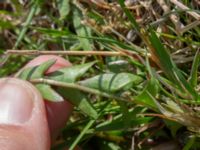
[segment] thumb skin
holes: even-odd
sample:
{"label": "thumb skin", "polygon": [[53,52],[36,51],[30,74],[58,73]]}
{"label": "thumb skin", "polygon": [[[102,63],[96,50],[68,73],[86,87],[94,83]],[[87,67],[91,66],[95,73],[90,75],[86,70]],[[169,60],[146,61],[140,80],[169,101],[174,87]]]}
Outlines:
{"label": "thumb skin", "polygon": [[44,103],[40,94],[35,88],[35,87],[26,81],[23,81],[19,79],[13,78],[4,78],[0,80],[0,149],[3,150],[50,150],[50,138]]}

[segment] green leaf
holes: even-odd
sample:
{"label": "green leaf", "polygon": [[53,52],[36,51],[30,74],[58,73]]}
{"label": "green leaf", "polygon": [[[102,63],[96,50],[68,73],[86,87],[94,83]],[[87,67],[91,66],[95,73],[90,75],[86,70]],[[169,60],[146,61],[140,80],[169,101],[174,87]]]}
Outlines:
{"label": "green leaf", "polygon": [[[105,131],[114,130],[118,130],[127,129],[124,125],[124,121],[122,120],[116,119],[118,120],[113,120],[113,121],[109,123],[111,124],[106,124],[105,126],[97,127],[97,129],[95,130],[100,131]],[[135,126],[147,123],[153,118],[151,117],[147,117],[143,118],[131,118],[130,122],[131,126]]]}
{"label": "green leaf", "polygon": [[95,62],[91,62],[89,63],[83,64],[70,67],[63,68],[56,71],[48,75],[49,78],[54,80],[59,81],[71,83],[74,82],[88,71],[88,69],[90,69],[92,65],[94,65]]}
{"label": "green leaf", "polygon": [[64,100],[62,96],[61,96],[54,90],[48,85],[44,84],[37,84],[35,85],[37,89],[38,89],[45,100],[47,100],[55,102],[59,102]]}
{"label": "green leaf", "polygon": [[68,100],[73,104],[79,108],[82,112],[91,117],[95,119],[99,116],[98,115],[95,109],[89,101],[89,100],[86,95],[79,91],[75,89],[65,88],[58,88],[57,90],[64,98]]}
{"label": "green leaf", "polygon": [[178,85],[180,84],[177,80],[172,69],[176,67],[175,63],[172,60],[169,54],[166,50],[161,42],[154,31],[150,27],[150,34],[149,38],[151,42],[151,43],[155,49],[154,53],[159,60],[161,66],[166,75],[173,81],[177,83],[178,83]]}
{"label": "green leaf", "polygon": [[[74,27],[78,36],[85,37],[91,37],[91,32],[90,28],[86,26],[81,23],[82,19],[83,18],[80,10],[79,10],[75,7],[73,10],[73,21]],[[86,50],[92,50],[91,41],[89,39],[85,38],[79,38],[79,40],[83,49]]]}
{"label": "green leaf", "polygon": [[174,71],[177,77],[181,83],[182,86],[185,91],[189,92],[194,100],[198,100],[199,102],[200,98],[199,100],[199,95],[198,94],[195,90],[188,82],[183,75],[179,69],[175,68],[174,67]]}
{"label": "green leaf", "polygon": [[[108,141],[109,140],[98,140],[98,145],[99,149],[104,150],[122,150],[122,149],[119,145],[119,143],[118,145],[116,141],[116,143]],[[119,136],[113,136],[113,138],[117,138]],[[108,136],[111,136],[109,135],[105,134]]]}
{"label": "green leaf", "polygon": [[157,110],[157,106],[155,104],[153,98],[152,100],[152,96],[151,98],[148,93],[151,93],[154,97],[158,94],[159,88],[155,79],[153,78],[150,80],[149,81],[144,89],[141,93],[142,94],[140,94],[134,98],[134,102],[145,105],[146,107],[153,108],[151,109]]}
{"label": "green leaf", "polygon": [[94,77],[84,80],[79,82],[80,84],[88,87],[97,89],[101,91],[110,92],[114,92],[118,91],[122,89],[129,89],[134,84],[139,84],[142,80],[142,78],[136,75],[134,75],[130,73],[117,73],[119,74],[112,73],[108,73],[106,74],[98,75]]}
{"label": "green leaf", "polygon": [[113,59],[117,59],[114,57],[107,57],[106,60],[107,61],[107,65],[110,71],[115,73],[126,72],[130,70],[130,66],[128,62],[129,61],[119,60],[111,60]]}
{"label": "green leaf", "polygon": [[189,138],[187,142],[185,146],[184,144],[183,150],[188,150],[192,149],[192,147],[194,146],[195,142],[196,138],[197,140],[196,136],[193,136],[189,137]]}
{"label": "green leaf", "polygon": [[132,26],[133,26],[133,28],[137,29],[135,30],[139,32],[140,30],[140,28],[137,22],[136,21],[136,20],[133,15],[129,10],[130,9],[127,9],[124,3],[126,1],[122,0],[118,0],[119,3],[124,12],[130,21]]}
{"label": "green leaf", "polygon": [[131,124],[131,120],[129,119],[133,117],[132,114],[129,113],[129,110],[126,102],[120,101],[118,101],[118,103],[120,106],[120,107],[122,114],[122,118],[124,126],[125,127],[129,127]]}
{"label": "green leaf", "polygon": [[[109,120],[102,123],[96,126],[95,131],[103,131],[120,130],[127,129],[127,127],[125,123],[124,122],[123,115],[121,114],[116,116],[115,116],[112,121]],[[136,108],[135,108],[131,110],[129,110],[128,115],[129,116],[131,116],[129,121],[130,122],[129,127],[132,126],[136,126],[142,124],[148,123],[152,118],[153,117],[138,117],[137,114],[141,113],[142,108],[138,107]]]}
{"label": "green leaf", "polygon": [[189,81],[192,87],[196,87],[197,85],[197,81],[198,71],[200,60],[200,55],[199,51],[197,51],[195,56],[194,59],[192,66],[191,72],[190,75]]}
{"label": "green leaf", "polygon": [[149,39],[151,43],[154,48],[154,54],[159,61],[161,67],[166,75],[170,80],[176,84],[180,91],[181,90],[183,92],[188,92],[193,98],[197,100],[198,99],[198,95],[192,86],[190,85],[181,72],[177,67],[175,63],[173,61],[166,49],[165,49],[163,45],[151,27],[150,30],[150,34]]}
{"label": "green leaf", "polygon": [[65,17],[69,14],[70,10],[70,5],[69,4],[70,0],[57,0],[58,8],[60,14],[60,18],[61,20],[66,18]]}
{"label": "green leaf", "polygon": [[[41,78],[44,74],[56,61],[57,60],[52,59],[50,60],[49,60],[45,62],[40,65],[32,67],[30,67],[25,69],[20,73],[19,78],[26,80],[33,79]],[[44,99],[52,101],[63,101],[63,98],[57,93],[48,85],[42,84],[35,84],[36,88],[40,91]]]}
{"label": "green leaf", "polygon": [[66,36],[73,35],[71,32],[72,31],[70,31],[66,28],[61,31],[60,31],[56,29],[47,28],[37,27],[29,27],[32,29],[38,30],[36,31],[52,37],[60,37],[58,38]]}
{"label": "green leaf", "polygon": [[174,139],[175,138],[176,138],[177,133],[180,128],[184,126],[182,125],[177,122],[169,120],[164,120],[165,124],[166,124],[167,128],[169,128],[171,133]]}
{"label": "green leaf", "polygon": [[54,64],[55,64],[56,60],[54,59],[50,59],[52,60],[49,60],[45,62],[40,65],[32,67],[27,68],[22,71],[19,75],[19,78],[26,80],[32,79],[41,78],[48,69]]}
{"label": "green leaf", "polygon": [[9,21],[6,21],[0,20],[0,27],[1,31],[3,29],[10,29],[14,28],[13,24]]}
{"label": "green leaf", "polygon": [[26,33],[29,27],[29,25],[30,25],[33,18],[39,6],[38,3],[38,1],[34,1],[34,3],[29,12],[26,20],[24,23],[23,27],[20,32],[18,36],[16,37],[18,37],[16,42],[15,43],[14,47],[13,48],[13,49],[17,48],[22,40],[23,40]]}
{"label": "green leaf", "polygon": [[[99,34],[98,34],[99,36],[97,37],[93,36],[87,37],[81,36],[77,36],[80,38],[84,38],[91,39],[101,42],[103,44],[115,44],[120,47],[125,49],[132,50],[138,52],[145,52],[145,49],[143,49],[140,47],[136,45],[131,45],[131,46],[127,44],[125,44],[125,43],[115,39],[111,38],[111,37]],[[74,35],[73,37],[75,37]]]}
{"label": "green leaf", "polygon": [[[75,89],[67,88],[58,88],[56,91],[60,94],[66,99],[67,99],[76,106],[83,112],[87,115],[93,118],[96,118],[97,116],[97,112],[89,101],[89,100],[86,95],[79,91]],[[71,83],[75,82],[76,80],[86,73],[86,71],[96,62],[90,62],[92,63],[81,64],[83,65],[78,65],[70,67],[63,68],[56,71],[50,74],[48,74],[48,78],[49,78],[56,81]]]}

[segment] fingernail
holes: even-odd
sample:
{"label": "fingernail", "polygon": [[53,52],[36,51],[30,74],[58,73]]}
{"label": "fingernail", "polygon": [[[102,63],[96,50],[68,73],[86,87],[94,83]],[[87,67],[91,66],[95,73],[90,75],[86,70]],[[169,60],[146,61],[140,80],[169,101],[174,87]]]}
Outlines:
{"label": "fingernail", "polygon": [[20,124],[24,123],[30,119],[34,104],[34,99],[33,88],[25,81],[19,80],[21,79],[11,78],[2,78],[4,79],[0,79],[0,124]]}

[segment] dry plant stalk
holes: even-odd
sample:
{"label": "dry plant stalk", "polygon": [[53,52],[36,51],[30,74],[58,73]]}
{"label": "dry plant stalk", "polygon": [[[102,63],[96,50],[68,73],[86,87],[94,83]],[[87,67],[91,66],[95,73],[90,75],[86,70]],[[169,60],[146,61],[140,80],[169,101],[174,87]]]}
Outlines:
{"label": "dry plant stalk", "polygon": [[55,51],[41,50],[43,51],[39,50],[8,50],[4,53],[7,54],[24,55],[75,55],[80,56],[84,55],[88,56],[92,55],[107,56],[124,56],[125,54],[121,52],[117,52],[105,51],[60,51],[62,50]]}
{"label": "dry plant stalk", "polygon": [[65,88],[68,88],[77,89],[84,92],[90,93],[92,94],[101,96],[106,97],[108,98],[117,100],[126,102],[130,102],[131,100],[132,99],[127,99],[126,97],[126,99],[122,97],[120,97],[104,92],[94,89],[83,86],[79,84],[73,83],[66,83],[62,82],[49,79],[41,78],[37,79],[31,79],[30,82],[35,83],[42,83],[50,85],[57,86]]}

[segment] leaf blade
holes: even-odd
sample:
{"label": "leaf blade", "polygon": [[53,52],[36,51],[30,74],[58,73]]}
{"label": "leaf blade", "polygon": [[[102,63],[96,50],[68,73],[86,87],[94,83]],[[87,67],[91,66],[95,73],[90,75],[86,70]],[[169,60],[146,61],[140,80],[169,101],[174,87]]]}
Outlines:
{"label": "leaf blade", "polygon": [[95,109],[91,103],[90,102],[86,95],[79,91],[75,89],[65,88],[58,88],[57,90],[64,98],[68,100],[73,104],[79,108],[82,112],[91,117],[94,119],[95,119],[99,116],[98,115]]}
{"label": "leaf blade", "polygon": [[35,85],[37,89],[38,89],[45,100],[48,100],[54,102],[59,102],[64,101],[63,97],[59,95],[56,91],[52,89],[49,85],[45,84],[37,84]]}
{"label": "leaf blade", "polygon": [[90,67],[95,64],[95,62],[91,62],[89,63],[83,64],[70,67],[63,68],[56,71],[50,74],[49,74],[48,78],[58,81],[66,82],[70,83],[74,82],[80,77],[86,73]]}
{"label": "leaf blade", "polygon": [[110,92],[115,92],[127,87],[128,88],[132,86],[132,84],[139,84],[142,80],[142,78],[136,75],[135,75],[128,73],[116,73],[118,74],[112,73],[108,73],[106,74],[98,75],[93,77],[79,82],[82,85],[92,88],[97,89],[101,91]]}
{"label": "leaf blade", "polygon": [[[82,15],[80,11],[76,8],[74,8],[73,11],[73,22],[76,32],[78,36],[89,37],[91,36],[91,30],[90,28],[86,26],[81,23],[82,19]],[[92,46],[90,45],[92,45],[90,40],[86,38],[79,38],[79,40],[83,49],[86,50],[92,50]]]}
{"label": "leaf blade", "polygon": [[66,18],[65,17],[69,14],[70,10],[70,7],[69,2],[71,1],[67,0],[57,0],[58,7],[60,15],[60,19],[62,20]]}
{"label": "leaf blade", "polygon": [[54,59],[50,59],[52,60],[49,60],[45,62],[40,65],[27,68],[26,68],[17,76],[20,78],[26,80],[32,79],[41,78],[48,69],[54,64],[55,64],[56,60]]}

